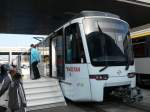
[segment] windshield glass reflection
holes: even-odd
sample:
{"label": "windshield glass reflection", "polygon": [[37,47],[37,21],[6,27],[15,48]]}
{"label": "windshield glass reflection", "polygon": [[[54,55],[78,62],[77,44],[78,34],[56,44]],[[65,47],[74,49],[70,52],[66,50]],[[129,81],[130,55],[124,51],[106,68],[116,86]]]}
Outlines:
{"label": "windshield glass reflection", "polygon": [[129,61],[132,62],[133,61],[133,57],[132,53],[131,44],[129,40],[128,25],[128,24],[119,20],[109,19],[104,19],[100,18],[102,19],[86,19],[83,21],[85,32],[86,35],[88,48],[91,61],[92,64],[96,66],[103,66],[101,65],[109,66],[107,65],[114,66],[125,65],[129,64]]}

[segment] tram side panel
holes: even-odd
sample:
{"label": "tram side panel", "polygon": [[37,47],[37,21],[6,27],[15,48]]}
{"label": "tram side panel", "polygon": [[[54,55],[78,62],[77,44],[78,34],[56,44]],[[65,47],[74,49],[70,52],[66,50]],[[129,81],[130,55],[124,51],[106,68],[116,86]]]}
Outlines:
{"label": "tram side panel", "polygon": [[137,83],[140,85],[150,85],[150,71],[149,67],[150,59],[149,57],[145,57],[143,58],[135,58],[135,68],[137,76]]}
{"label": "tram side panel", "polygon": [[[65,68],[66,80],[64,80],[68,83],[62,83],[62,87],[66,89],[67,91],[68,92],[63,91],[67,94],[64,96],[66,96],[70,99],[74,101],[91,101],[91,89],[88,75],[87,75],[88,73],[87,64],[76,64],[72,65],[66,64]],[[66,85],[67,87],[67,88],[65,87]]]}
{"label": "tram side panel", "polygon": [[135,66],[136,64],[135,69],[137,73],[150,74],[150,67],[149,69],[150,58],[146,57],[148,58],[135,58]]}

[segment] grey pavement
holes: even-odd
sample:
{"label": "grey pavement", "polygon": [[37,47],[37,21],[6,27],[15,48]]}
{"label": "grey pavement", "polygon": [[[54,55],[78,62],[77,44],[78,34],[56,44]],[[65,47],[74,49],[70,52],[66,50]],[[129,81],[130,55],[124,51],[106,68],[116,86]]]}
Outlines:
{"label": "grey pavement", "polygon": [[66,106],[55,107],[47,109],[44,109],[32,111],[29,112],[87,112],[83,110],[78,107],[72,105],[68,105]]}
{"label": "grey pavement", "polygon": [[[150,106],[149,108],[150,102],[150,89],[142,89],[144,98],[142,99],[144,100],[138,103],[133,104],[128,107],[127,105],[120,105],[117,103],[107,103],[104,105],[99,105],[100,108],[108,112],[128,112],[126,111],[131,112],[141,112],[145,111],[150,112]],[[68,104],[67,106],[63,106],[55,107],[47,109],[40,110],[30,111],[31,112],[87,112],[87,111],[89,112],[90,110],[89,111],[84,109],[79,108],[81,107],[76,106],[71,103],[66,103]],[[135,107],[134,109],[131,107]],[[144,111],[141,111],[142,110]]]}

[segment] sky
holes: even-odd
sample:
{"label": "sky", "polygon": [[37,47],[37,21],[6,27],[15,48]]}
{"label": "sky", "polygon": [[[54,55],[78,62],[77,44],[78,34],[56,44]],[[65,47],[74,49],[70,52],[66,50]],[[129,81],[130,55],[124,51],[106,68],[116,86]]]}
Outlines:
{"label": "sky", "polygon": [[39,42],[39,41],[33,38],[34,37],[45,37],[48,35],[35,35],[21,34],[4,34],[0,33],[0,47],[30,47],[31,44],[35,44]]}

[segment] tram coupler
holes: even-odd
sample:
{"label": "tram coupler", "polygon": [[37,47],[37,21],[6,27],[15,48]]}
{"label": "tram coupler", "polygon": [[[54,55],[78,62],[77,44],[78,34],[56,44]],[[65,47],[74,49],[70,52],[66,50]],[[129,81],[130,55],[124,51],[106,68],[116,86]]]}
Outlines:
{"label": "tram coupler", "polygon": [[130,102],[132,103],[139,102],[143,100],[143,97],[141,89],[137,87],[133,88],[129,88],[130,94],[130,100],[131,98]]}
{"label": "tram coupler", "polygon": [[121,99],[123,99],[121,100],[125,103],[134,103],[139,102],[143,100],[143,97],[141,89],[137,87],[133,88],[128,87],[124,88],[125,87],[121,87],[112,92],[112,95],[117,97]]}

